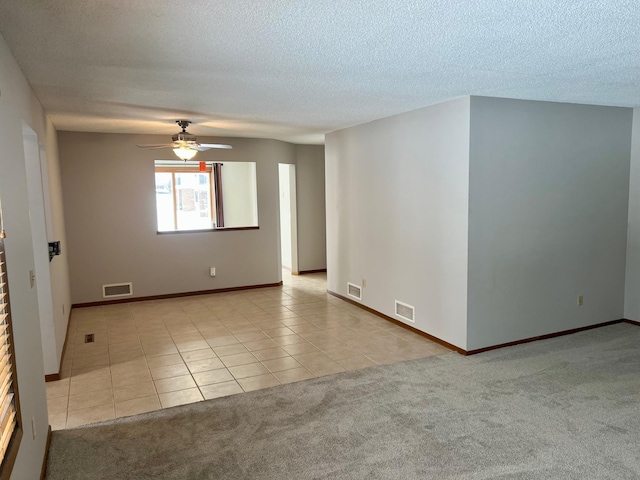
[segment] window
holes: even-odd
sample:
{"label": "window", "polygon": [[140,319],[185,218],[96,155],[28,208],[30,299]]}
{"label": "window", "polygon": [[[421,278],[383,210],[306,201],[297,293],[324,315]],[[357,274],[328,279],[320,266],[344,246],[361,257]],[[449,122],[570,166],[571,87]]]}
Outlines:
{"label": "window", "polygon": [[22,434],[14,360],[14,353],[12,339],[11,314],[9,300],[8,282],[5,259],[3,235],[0,235],[0,457],[1,461],[0,472],[0,479],[9,478],[17,453]]}
{"label": "window", "polygon": [[257,203],[255,163],[249,162],[231,162],[227,163],[213,162],[194,163],[169,161],[155,161],[155,170],[157,224],[159,232],[203,230],[244,227],[257,227]]}
{"label": "window", "polygon": [[212,204],[211,170],[203,172],[185,169],[173,168],[156,168],[156,198],[158,226],[158,231],[210,229],[215,227]]}

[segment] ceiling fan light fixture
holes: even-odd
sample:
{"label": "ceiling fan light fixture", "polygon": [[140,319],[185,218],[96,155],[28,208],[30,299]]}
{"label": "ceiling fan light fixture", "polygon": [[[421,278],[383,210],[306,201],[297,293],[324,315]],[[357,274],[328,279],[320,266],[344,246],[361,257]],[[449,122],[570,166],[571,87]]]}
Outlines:
{"label": "ceiling fan light fixture", "polygon": [[173,151],[177,157],[184,161],[186,161],[190,160],[196,155],[197,151],[189,148],[184,147],[180,147],[178,148],[174,148]]}
{"label": "ceiling fan light fixture", "polygon": [[175,122],[182,128],[182,131],[172,136],[172,142],[164,144],[136,145],[140,148],[160,149],[169,148],[173,149],[176,156],[185,162],[190,160],[196,155],[198,151],[205,151],[211,149],[232,149],[232,145],[222,144],[217,144],[199,143],[195,136],[185,130],[191,122],[187,120],[179,120]]}

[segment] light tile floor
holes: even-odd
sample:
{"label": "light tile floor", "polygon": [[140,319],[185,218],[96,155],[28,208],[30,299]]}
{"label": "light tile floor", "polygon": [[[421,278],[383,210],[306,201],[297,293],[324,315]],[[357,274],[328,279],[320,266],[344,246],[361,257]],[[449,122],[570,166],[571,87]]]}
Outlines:
{"label": "light tile floor", "polygon": [[[74,309],[71,316],[66,350],[60,380],[46,384],[50,423],[53,429],[61,429],[244,392],[346,371],[445,353],[448,349],[326,293],[326,274],[295,276],[283,273],[284,286],[279,287],[87,308]],[[85,343],[85,334],[94,334],[95,342]]]}

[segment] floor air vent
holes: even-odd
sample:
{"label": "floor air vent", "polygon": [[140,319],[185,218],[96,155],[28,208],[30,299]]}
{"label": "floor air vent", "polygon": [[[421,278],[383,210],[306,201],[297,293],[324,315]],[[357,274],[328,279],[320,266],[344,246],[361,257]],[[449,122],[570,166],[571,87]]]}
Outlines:
{"label": "floor air vent", "polygon": [[120,283],[122,284],[117,284],[103,285],[103,298],[112,298],[117,297],[132,296],[132,283]]}
{"label": "floor air vent", "polygon": [[360,286],[347,282],[347,291],[348,295],[359,300],[362,300],[362,290]]}
{"label": "floor air vent", "polygon": [[411,323],[415,323],[415,307],[405,303],[395,300],[395,315]]}

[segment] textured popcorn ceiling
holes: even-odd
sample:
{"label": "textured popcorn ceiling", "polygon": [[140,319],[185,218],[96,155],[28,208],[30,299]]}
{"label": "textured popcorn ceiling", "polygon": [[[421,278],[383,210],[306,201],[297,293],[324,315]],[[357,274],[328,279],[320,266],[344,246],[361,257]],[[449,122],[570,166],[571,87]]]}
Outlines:
{"label": "textured popcorn ceiling", "polygon": [[555,101],[627,106],[640,106],[640,1],[607,0],[565,1],[555,0],[190,0],[0,0],[0,31],[58,130],[147,133],[175,133],[174,119],[187,118],[197,123],[189,130],[200,135],[271,137],[301,143],[322,143],[324,133],[469,94]]}

